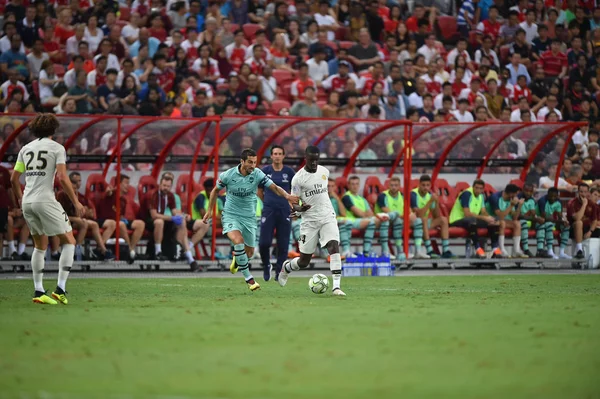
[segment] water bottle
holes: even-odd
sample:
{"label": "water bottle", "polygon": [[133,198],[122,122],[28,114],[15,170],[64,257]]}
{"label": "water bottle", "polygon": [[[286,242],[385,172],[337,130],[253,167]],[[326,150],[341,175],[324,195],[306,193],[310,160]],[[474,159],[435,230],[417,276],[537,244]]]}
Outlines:
{"label": "water bottle", "polygon": [[467,258],[471,258],[472,248],[472,246],[470,240],[467,240],[466,244],[465,253],[465,257]]}

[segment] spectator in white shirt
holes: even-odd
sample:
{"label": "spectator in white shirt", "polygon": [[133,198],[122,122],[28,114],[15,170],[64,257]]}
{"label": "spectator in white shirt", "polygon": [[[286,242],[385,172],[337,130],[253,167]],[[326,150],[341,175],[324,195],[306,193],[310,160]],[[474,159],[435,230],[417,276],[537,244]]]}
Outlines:
{"label": "spectator in white shirt", "polygon": [[140,14],[136,12],[131,14],[129,22],[126,26],[124,26],[121,33],[123,37],[129,45],[133,44],[138,40],[140,27],[139,29]]}
{"label": "spectator in white shirt", "polygon": [[562,114],[556,107],[558,105],[558,101],[556,95],[549,94],[546,99],[546,103],[547,105],[540,109],[537,114],[537,121],[545,121],[547,115],[551,112],[555,112],[558,116],[560,121],[563,119]]}
{"label": "spectator in white shirt", "polygon": [[[3,27],[5,35],[0,39],[0,52],[3,53],[8,52],[11,48],[11,39],[13,35],[18,33],[15,23],[10,21],[4,23],[4,27]],[[22,42],[19,52],[25,54],[25,48]]]}
{"label": "spectator in white shirt", "polygon": [[100,53],[94,57],[94,64],[96,64],[98,58],[103,54],[107,59],[107,69],[114,69],[118,71],[122,68],[121,67],[119,61],[116,55],[112,53],[112,42],[108,39],[103,39],[100,45]]}
{"label": "spectator in white shirt", "polygon": [[452,112],[453,116],[458,120],[456,121],[463,123],[467,123],[474,122],[473,115],[468,110],[469,105],[469,101],[463,98],[458,101],[458,109]]}
{"label": "spectator in white shirt", "polygon": [[104,37],[103,31],[97,25],[98,21],[96,15],[91,15],[88,20],[87,27],[85,28],[85,32],[84,36],[89,45],[91,53],[95,53],[98,48]]}
{"label": "spectator in white shirt", "polygon": [[418,53],[422,54],[425,58],[426,63],[429,64],[439,55],[437,48],[435,46],[435,42],[436,38],[434,34],[429,34],[425,40],[425,44],[418,49]]}
{"label": "spectator in white shirt", "polygon": [[323,48],[318,46],[314,53],[314,57],[310,59],[306,62],[309,68],[309,77],[319,86],[328,77],[329,71],[328,64],[325,60],[326,54]]}
{"label": "spectator in white shirt", "polygon": [[[539,180],[539,187],[542,189],[546,189],[554,187],[555,177],[556,177],[557,165],[553,164],[549,166],[548,172],[548,176],[541,177]],[[570,191],[574,189],[574,186],[570,185],[566,180],[559,176],[557,187],[560,190],[566,190]]]}
{"label": "spectator in white shirt", "polygon": [[467,39],[461,37],[458,41],[456,47],[448,53],[447,58],[447,66],[451,69],[455,68],[455,63],[457,56],[462,55],[465,59],[468,65],[471,61],[469,53],[465,50],[467,50],[468,44]]}
{"label": "spectator in white shirt", "polygon": [[426,92],[426,87],[425,82],[419,78],[416,80],[415,91],[408,96],[410,106],[419,109],[423,108],[423,96]]}
{"label": "spectator in white shirt", "polygon": [[32,52],[27,55],[27,58],[32,79],[37,79],[39,75],[43,61],[48,60],[49,58],[48,54],[44,52],[43,40],[38,38],[34,40]]}
{"label": "spectator in white shirt", "polygon": [[536,18],[536,14],[533,9],[529,9],[526,16],[526,20],[521,23],[520,26],[526,33],[526,39],[527,43],[531,45],[536,37],[538,37],[538,27],[535,22]]}
{"label": "spectator in white shirt", "polygon": [[263,98],[270,103],[276,99],[277,95],[277,83],[276,79],[272,75],[272,68],[268,65],[263,68],[263,75],[259,77],[261,84]]}
{"label": "spectator in white shirt", "polygon": [[314,13],[314,18],[318,25],[321,30],[327,30],[327,37],[329,41],[335,40],[335,31],[339,28],[335,18],[329,14],[329,2],[326,0],[321,0],[319,3],[319,13]]}
{"label": "spectator in white shirt", "polygon": [[77,24],[75,28],[75,35],[67,39],[66,44],[66,50],[68,58],[71,59],[73,55],[79,54],[78,47],[79,47],[79,43],[85,40],[85,31],[86,27],[85,24]]}
{"label": "spectator in white shirt", "polygon": [[[512,111],[510,118],[510,122],[536,122],[536,117],[534,113],[530,108],[526,96],[520,96],[518,100],[518,108]],[[529,114],[530,116],[530,120],[526,121],[522,119],[522,113]]]}
{"label": "spectator in white shirt", "polygon": [[451,99],[452,103],[452,110],[456,109],[456,102],[452,92],[452,84],[448,82],[445,82],[442,86],[442,92],[435,97],[434,100],[434,109],[438,110],[439,109],[443,108],[443,104],[444,98],[448,97]]}

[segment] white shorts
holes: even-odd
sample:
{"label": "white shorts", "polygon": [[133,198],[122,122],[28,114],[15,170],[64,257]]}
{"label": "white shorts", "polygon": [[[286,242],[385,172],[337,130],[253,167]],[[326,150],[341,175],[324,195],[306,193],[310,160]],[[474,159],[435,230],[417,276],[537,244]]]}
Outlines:
{"label": "white shorts", "polygon": [[299,249],[302,254],[313,254],[317,248],[317,243],[319,243],[320,247],[324,247],[328,242],[333,241],[340,242],[338,224],[337,220],[334,218],[323,222],[302,222],[300,228]]}
{"label": "white shorts", "polygon": [[29,203],[23,204],[23,215],[32,235],[39,235],[54,236],[72,231],[72,228],[67,215],[58,201],[52,202]]}

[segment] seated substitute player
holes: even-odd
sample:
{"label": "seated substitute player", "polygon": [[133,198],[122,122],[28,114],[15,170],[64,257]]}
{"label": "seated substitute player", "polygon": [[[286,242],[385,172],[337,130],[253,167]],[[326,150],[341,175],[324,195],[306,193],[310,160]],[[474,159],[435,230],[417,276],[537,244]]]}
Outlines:
{"label": "seated substitute player", "polygon": [[[440,229],[442,241],[442,258],[450,259],[455,257],[449,248],[449,228],[448,219],[440,214],[439,202],[439,198],[437,194],[431,192],[431,177],[428,175],[422,175],[419,180],[419,186],[411,191],[410,200],[410,207],[417,217],[421,219],[423,224],[423,237],[427,255],[432,258],[437,258],[440,256],[433,252],[429,235],[429,229]],[[416,254],[420,253],[420,246],[415,238]]]}
{"label": "seated substitute player", "polygon": [[[382,247],[382,256],[389,256],[389,216],[385,213],[375,216],[367,200],[358,193],[360,186],[360,178],[355,175],[348,178],[348,190],[341,199],[346,209],[346,222],[351,225],[350,229],[354,229],[365,230],[363,245],[363,256],[369,256],[371,252],[372,243],[376,228],[379,228],[380,235],[379,240]],[[345,256],[350,256],[349,248],[343,248]]]}
{"label": "seated substitute player", "polygon": [[[186,219],[186,215],[177,209],[175,197],[171,190],[173,182],[173,178],[168,175],[163,175],[160,180],[159,187],[145,202],[146,209],[144,213],[148,221],[146,225],[153,232],[155,247],[155,256],[157,260],[165,261],[169,259],[162,254],[162,243],[165,232],[168,234],[175,233],[177,242],[182,246],[186,259],[192,271],[203,271],[203,269],[195,260],[191,252],[187,235]],[[165,214],[167,209],[171,210],[172,215]]]}
{"label": "seated substitute player", "polygon": [[[204,190],[199,193],[194,200],[192,206],[192,212],[191,219],[187,223],[188,230],[193,232],[191,240],[193,248],[207,235],[211,236],[211,225],[203,222],[203,218],[208,207],[209,201],[209,193],[214,187],[214,178],[207,178],[203,183]],[[223,207],[223,200],[219,197],[217,207],[217,217],[220,223],[221,213]],[[221,254],[217,251],[214,258],[218,259],[221,258]]]}
{"label": "seated substitute player", "polygon": [[[76,239],[75,255],[77,260],[82,260],[82,247],[88,230],[92,232],[93,237],[96,242],[97,247],[94,251],[94,255],[101,260],[106,260],[113,259],[114,255],[106,248],[101,235],[98,223],[93,219],[96,219],[96,213],[90,201],[83,195],[79,192],[82,181],[80,173],[76,172],[71,172],[68,177],[80,203],[84,206],[85,211],[83,219],[77,216],[75,208],[68,195],[62,190],[56,195],[57,199],[67,214],[72,227],[74,227],[78,232]],[[52,259],[57,261],[60,255],[58,253],[59,241],[58,237],[52,237]]]}
{"label": "seated substitute player", "polygon": [[521,211],[519,216],[519,220],[521,229],[521,244],[524,254],[533,259],[534,256],[529,249],[529,231],[532,226],[537,230],[544,222],[537,214],[536,210],[537,204],[533,197],[534,191],[534,186],[527,182],[523,187],[522,193],[518,194],[518,199],[523,199],[523,203],[521,206]]}
{"label": "seated substitute player", "polygon": [[468,237],[471,241],[473,246],[476,250],[476,257],[483,259],[486,257],[485,251],[480,245],[478,233],[478,228],[487,228],[488,232],[487,236],[492,240],[492,247],[496,249],[497,254],[501,253],[497,247],[498,243],[498,222],[491,216],[487,212],[484,206],[484,194],[485,182],[479,179],[474,181],[473,185],[459,194],[451,210],[449,217],[450,226],[465,228],[468,233]]}
{"label": "seated substitute player", "polygon": [[256,219],[257,195],[257,190],[259,186],[269,189],[278,195],[285,198],[292,203],[298,203],[298,197],[290,194],[272,182],[260,169],[256,168],[257,162],[257,154],[253,149],[247,148],[242,151],[239,165],[220,174],[217,184],[210,194],[208,209],[203,219],[205,223],[211,218],[220,191],[226,188],[226,199],[222,215],[223,234],[227,236],[234,246],[234,256],[229,270],[234,274],[240,269],[251,292],[260,289],[260,285],[255,281],[249,270],[248,260],[254,253],[257,225]]}
{"label": "seated substitute player", "polygon": [[569,201],[567,205],[567,218],[571,227],[571,238],[576,242],[576,250],[575,259],[585,259],[582,243],[584,239],[589,239],[596,228],[598,223],[596,215],[597,207],[589,199],[589,186],[583,182],[578,185],[578,191],[576,197]]}
{"label": "seated substitute player", "polygon": [[[396,254],[399,260],[406,260],[406,255],[403,249],[403,224],[404,202],[404,197],[400,192],[400,187],[401,183],[399,177],[391,177],[389,184],[389,189],[380,194],[375,205],[375,211],[378,213],[386,213],[392,225],[392,236],[394,240]],[[423,220],[419,218],[411,211],[409,216],[413,231],[415,242],[421,245],[423,238]],[[430,257],[425,254],[417,254],[422,259],[427,259]]]}
{"label": "seated substitute player", "polygon": [[[30,256],[25,252],[26,244],[29,238],[30,230],[23,215],[22,210],[17,207],[9,211],[8,216],[7,239],[9,252],[11,255],[12,260],[21,260],[25,261],[30,260]],[[16,248],[14,243],[15,239],[14,230],[20,228],[18,245]]]}
{"label": "seated substitute player", "polygon": [[[559,190],[554,187],[549,189],[547,194],[539,199],[537,203],[537,215],[540,222],[536,225],[537,257],[543,258],[566,259],[571,259],[571,256],[565,253],[565,249],[568,244],[570,233],[569,224],[563,217],[562,210],[562,205],[559,199]],[[559,229],[560,233],[560,251],[558,257],[553,251],[554,238],[553,234],[555,229]]]}
{"label": "seated substitute player", "polygon": [[519,221],[520,214],[524,199],[519,199],[517,195],[519,191],[519,187],[513,184],[508,184],[504,190],[496,192],[489,197],[486,204],[486,209],[489,214],[494,216],[499,224],[499,231],[498,248],[494,248],[493,258],[496,258],[509,256],[505,248],[505,228],[513,229],[513,246],[511,258],[526,258],[527,256],[522,252],[520,247],[521,237],[521,225]]}
{"label": "seated substitute player", "polygon": [[332,273],[332,295],[345,296],[344,292],[340,289],[342,265],[339,249],[339,231],[337,225],[336,215],[328,195],[328,186],[329,170],[317,164],[321,155],[317,146],[310,146],[305,149],[305,167],[299,171],[292,180],[292,193],[300,198],[302,205],[293,206],[295,212],[302,213],[299,246],[301,255],[291,260],[285,260],[278,281],[281,286],[285,286],[291,272],[308,267],[318,244],[322,247],[326,247],[330,256],[330,269]]}
{"label": "seated substitute player", "polygon": [[[57,118],[51,114],[38,114],[28,125],[29,130],[37,139],[24,146],[19,153],[11,179],[11,186],[18,204],[21,204],[24,218],[30,228],[35,247],[31,259],[35,291],[33,299],[33,303],[55,305],[59,302],[66,305],[68,301],[66,295],[66,283],[73,263],[75,244],[76,242],[66,213],[56,200],[53,188],[55,173],[63,189],[70,198],[79,217],[83,217],[84,207],[79,201],[68,178],[66,166],[66,152],[63,146],[52,140],[59,126]],[[59,263],[58,281],[56,289],[52,294],[52,298],[46,295],[43,285],[43,273],[49,236],[58,236],[63,247]],[[21,192],[20,177],[25,173],[25,193]]]}
{"label": "seated substitute player", "polygon": [[[120,211],[121,215],[119,223],[119,237],[125,241],[129,248],[128,264],[132,264],[135,260],[136,254],[135,250],[144,232],[146,225],[144,221],[134,218],[138,215],[128,214],[128,202],[126,196],[129,189],[129,176],[122,174],[120,176]],[[112,232],[116,227],[116,202],[115,198],[116,190],[114,187],[108,187],[102,199],[98,202],[97,215],[99,225],[108,226],[109,228],[113,227]],[[104,232],[103,239],[108,240],[111,236]],[[128,233],[128,229],[133,230],[130,237]]]}
{"label": "seated substitute player", "polygon": [[[327,185],[329,198],[332,206],[336,214],[337,221],[340,238],[340,244],[343,248],[347,248],[349,252],[352,227],[351,223],[347,223],[345,206],[337,193],[337,186],[334,179],[328,177],[328,183]],[[298,220],[297,234],[296,235],[293,222],[292,227],[297,238],[299,241],[300,233],[300,220]],[[345,257],[342,253],[341,257],[342,261]]]}

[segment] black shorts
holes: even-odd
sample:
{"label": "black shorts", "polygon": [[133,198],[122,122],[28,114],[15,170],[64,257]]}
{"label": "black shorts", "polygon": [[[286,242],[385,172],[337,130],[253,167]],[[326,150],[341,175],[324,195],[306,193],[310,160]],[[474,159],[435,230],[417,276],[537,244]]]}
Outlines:
{"label": "black shorts", "polygon": [[188,231],[192,231],[193,233],[193,228],[196,221],[197,220],[192,219],[186,222],[186,226]]}
{"label": "black shorts", "polygon": [[0,208],[0,234],[3,234],[8,232],[8,217],[9,209],[7,208]]}

